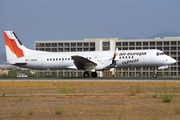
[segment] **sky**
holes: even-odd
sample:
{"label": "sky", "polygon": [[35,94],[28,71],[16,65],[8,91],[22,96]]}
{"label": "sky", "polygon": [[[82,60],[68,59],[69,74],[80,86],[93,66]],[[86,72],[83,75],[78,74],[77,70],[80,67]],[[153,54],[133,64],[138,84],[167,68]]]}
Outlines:
{"label": "sky", "polygon": [[84,40],[84,38],[116,38],[120,39],[127,38],[138,38],[143,39],[151,36],[155,34],[168,31],[173,32],[180,33],[180,0],[0,0],[0,54],[5,52],[3,31],[13,30],[26,48],[34,49],[34,41],[45,40]]}

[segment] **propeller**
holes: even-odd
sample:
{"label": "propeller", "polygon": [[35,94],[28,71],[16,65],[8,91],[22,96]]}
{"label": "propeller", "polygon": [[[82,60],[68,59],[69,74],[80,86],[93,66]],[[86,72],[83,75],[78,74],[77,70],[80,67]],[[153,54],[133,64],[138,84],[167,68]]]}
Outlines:
{"label": "propeller", "polygon": [[117,54],[118,48],[116,48],[114,52],[114,56],[113,56],[111,65],[109,66],[114,65],[116,67],[117,67],[116,62],[116,60],[115,59],[118,54],[118,52]]}

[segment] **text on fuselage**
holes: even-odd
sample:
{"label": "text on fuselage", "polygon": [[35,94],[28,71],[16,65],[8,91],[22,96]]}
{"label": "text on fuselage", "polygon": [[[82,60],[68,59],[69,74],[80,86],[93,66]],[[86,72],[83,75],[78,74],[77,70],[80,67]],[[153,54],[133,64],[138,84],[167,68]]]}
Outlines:
{"label": "text on fuselage", "polygon": [[146,52],[129,52],[125,53],[127,52],[123,52],[118,54],[120,55],[118,56],[127,56],[125,55],[129,56],[138,55],[136,56],[146,55]]}

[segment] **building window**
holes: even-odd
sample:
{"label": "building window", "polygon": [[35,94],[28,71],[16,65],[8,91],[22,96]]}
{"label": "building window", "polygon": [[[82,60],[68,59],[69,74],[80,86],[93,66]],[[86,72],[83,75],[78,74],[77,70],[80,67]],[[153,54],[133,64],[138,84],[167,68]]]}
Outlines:
{"label": "building window", "polygon": [[58,47],[63,47],[63,43],[58,43]]}
{"label": "building window", "polygon": [[87,48],[83,48],[84,51],[89,51],[89,49]]}
{"label": "building window", "polygon": [[116,42],[116,46],[121,46],[121,42]]}
{"label": "building window", "polygon": [[57,43],[52,43],[52,47],[57,47]]}
{"label": "building window", "polygon": [[162,42],[157,42],[157,45],[162,45]]}
{"label": "building window", "polygon": [[39,43],[39,47],[44,47],[44,43]]}
{"label": "building window", "polygon": [[59,53],[60,52],[63,52],[63,48],[58,48]]}
{"label": "building window", "polygon": [[136,50],[141,50],[141,47],[136,47]]}
{"label": "building window", "polygon": [[110,46],[110,42],[103,42],[103,46]]}
{"label": "building window", "polygon": [[141,42],[136,42],[136,46],[141,46]]}
{"label": "building window", "polygon": [[148,47],[143,47],[143,49],[148,49]]}
{"label": "building window", "polygon": [[176,55],[176,52],[171,52],[171,55]]}
{"label": "building window", "polygon": [[77,51],[82,51],[82,48],[77,48]]}
{"label": "building window", "polygon": [[103,47],[103,51],[106,51],[110,50],[110,47]]}
{"label": "building window", "polygon": [[152,46],[155,46],[155,42],[150,42],[151,47]]}
{"label": "building window", "polygon": [[176,47],[171,47],[171,50],[176,50]]}
{"label": "building window", "polygon": [[71,51],[76,51],[76,48],[71,48]]}
{"label": "building window", "polygon": [[69,48],[65,48],[65,52],[68,52],[69,50]]}
{"label": "building window", "polygon": [[90,43],[91,48],[92,47],[95,47],[95,43]]}
{"label": "building window", "polygon": [[158,50],[162,50],[162,47],[157,47]]}
{"label": "building window", "polygon": [[84,46],[89,46],[89,43],[83,43]]}
{"label": "building window", "polygon": [[39,47],[39,43],[36,43],[35,46],[38,47]]}
{"label": "building window", "polygon": [[57,52],[57,48],[52,48],[52,52]]}
{"label": "building window", "polygon": [[165,41],[164,44],[165,45],[169,45],[169,41]]}
{"label": "building window", "polygon": [[46,43],[46,45],[45,43],[46,47],[51,47],[51,43]]}
{"label": "building window", "polygon": [[176,45],[176,41],[171,41],[171,45]]}
{"label": "building window", "polygon": [[44,51],[44,48],[39,48],[40,51]]}
{"label": "building window", "polygon": [[143,42],[143,46],[148,46],[148,42]]}
{"label": "building window", "polygon": [[135,43],[133,42],[129,42],[129,46],[135,46]]}
{"label": "building window", "polygon": [[164,47],[164,50],[169,50],[169,47]]}
{"label": "building window", "polygon": [[95,48],[90,48],[90,51],[95,51]]}
{"label": "building window", "polygon": [[71,47],[76,47],[76,43],[71,43]]}
{"label": "building window", "polygon": [[128,50],[128,47],[123,47],[123,50]]}
{"label": "building window", "polygon": [[82,47],[82,43],[77,43],[78,48],[79,47]]}
{"label": "building window", "polygon": [[123,42],[123,44],[122,42],[123,46],[128,46],[128,42]]}
{"label": "building window", "polygon": [[65,47],[69,47],[69,43],[65,43],[65,45],[64,43]]}
{"label": "building window", "polygon": [[51,51],[51,48],[46,48],[46,51]]}

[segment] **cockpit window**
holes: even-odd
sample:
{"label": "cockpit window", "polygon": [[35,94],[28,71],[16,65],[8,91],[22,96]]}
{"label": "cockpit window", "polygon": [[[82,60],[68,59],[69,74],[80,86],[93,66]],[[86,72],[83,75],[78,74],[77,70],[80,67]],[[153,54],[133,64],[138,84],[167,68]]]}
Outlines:
{"label": "cockpit window", "polygon": [[157,52],[156,55],[158,56],[165,55],[163,52]]}

